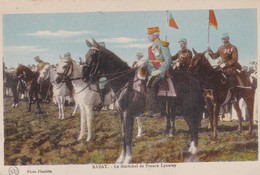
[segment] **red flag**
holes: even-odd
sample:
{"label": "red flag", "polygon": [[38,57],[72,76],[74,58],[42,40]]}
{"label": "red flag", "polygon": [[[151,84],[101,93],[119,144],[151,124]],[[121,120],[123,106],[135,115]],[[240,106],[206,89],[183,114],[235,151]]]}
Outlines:
{"label": "red flag", "polygon": [[171,13],[170,12],[169,26],[174,28],[179,29]]}
{"label": "red flag", "polygon": [[218,26],[216,18],[213,10],[209,10],[209,25],[210,25],[216,28],[216,30],[218,30]]}

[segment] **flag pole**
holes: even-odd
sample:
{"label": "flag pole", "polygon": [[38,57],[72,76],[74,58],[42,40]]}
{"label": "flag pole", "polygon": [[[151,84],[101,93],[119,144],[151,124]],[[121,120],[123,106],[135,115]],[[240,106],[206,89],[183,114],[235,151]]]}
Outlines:
{"label": "flag pole", "polygon": [[210,13],[209,11],[208,24],[208,35],[207,48],[208,56],[207,54],[207,59],[209,59],[209,51],[210,43],[209,45],[210,41]]}
{"label": "flag pole", "polygon": [[167,41],[167,37],[168,29],[168,20],[169,22],[168,15],[169,17],[168,13],[168,10],[166,10],[166,30],[165,41]]}

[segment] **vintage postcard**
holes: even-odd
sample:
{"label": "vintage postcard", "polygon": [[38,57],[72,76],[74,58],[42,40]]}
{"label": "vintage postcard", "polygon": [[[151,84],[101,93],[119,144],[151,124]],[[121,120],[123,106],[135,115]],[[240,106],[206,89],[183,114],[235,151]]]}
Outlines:
{"label": "vintage postcard", "polygon": [[58,175],[85,174],[242,174],[260,174],[259,159],[258,98],[257,75],[259,56],[259,2],[255,0],[244,1],[240,0],[220,1],[205,0],[189,1],[168,0],[162,1],[149,0],[118,1],[48,0],[44,1],[30,0],[15,1],[0,0],[1,4],[1,78],[1,103],[0,134],[1,138],[0,153],[0,175],[21,175],[44,174]]}

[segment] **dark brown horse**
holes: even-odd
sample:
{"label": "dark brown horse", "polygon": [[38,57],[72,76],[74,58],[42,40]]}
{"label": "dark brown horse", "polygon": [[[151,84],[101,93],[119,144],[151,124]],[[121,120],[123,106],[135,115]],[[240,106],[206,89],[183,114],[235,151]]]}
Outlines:
{"label": "dark brown horse", "polygon": [[242,120],[243,120],[241,111],[238,104],[239,99],[242,98],[245,100],[248,109],[249,119],[249,132],[252,132],[253,124],[253,112],[254,94],[254,90],[248,77],[244,76],[243,72],[237,73],[237,76],[239,76],[243,83],[244,87],[239,86],[231,87],[230,86],[228,81],[225,81],[225,76],[222,71],[213,68],[205,56],[205,52],[203,53],[198,53],[193,49],[194,54],[195,54],[190,64],[188,71],[199,79],[200,83],[204,90],[204,98],[206,102],[210,115],[210,121],[212,132],[212,138],[215,139],[217,138],[217,132],[218,118],[221,105],[231,101],[233,104],[238,116],[239,120],[238,127],[238,131],[242,131]]}
{"label": "dark brown horse", "polygon": [[[145,101],[146,97],[144,93],[139,92],[133,89],[132,86],[135,80],[135,69],[131,69],[125,62],[112,52],[100,45],[93,39],[93,44],[86,40],[87,44],[90,48],[86,56],[86,64],[84,70],[84,79],[90,82],[94,82],[101,77],[106,77],[110,86],[116,97],[115,105],[120,117],[122,134],[123,138],[122,151],[120,156],[117,160],[117,163],[127,163],[131,162],[132,154],[132,142],[134,121],[134,117],[142,115],[145,111]],[[198,140],[198,130],[202,115],[204,104],[202,93],[199,83],[195,78],[184,72],[172,72],[173,76],[172,81],[175,86],[177,96],[176,98],[166,97],[167,103],[163,102],[163,109],[157,109],[163,112],[169,106],[169,114],[165,116],[169,118],[170,116],[174,127],[174,121],[176,110],[178,109],[188,125],[190,133],[190,146],[189,151],[193,157],[197,152]]]}
{"label": "dark brown horse", "polygon": [[16,71],[16,75],[18,79],[21,79],[25,81],[27,86],[27,88],[29,95],[29,104],[27,112],[30,112],[31,110],[31,105],[34,97],[37,104],[38,109],[38,113],[42,113],[38,96],[39,94],[40,86],[37,82],[37,77],[38,79],[39,74],[36,72],[31,71],[28,67],[25,66],[20,64],[17,68]]}

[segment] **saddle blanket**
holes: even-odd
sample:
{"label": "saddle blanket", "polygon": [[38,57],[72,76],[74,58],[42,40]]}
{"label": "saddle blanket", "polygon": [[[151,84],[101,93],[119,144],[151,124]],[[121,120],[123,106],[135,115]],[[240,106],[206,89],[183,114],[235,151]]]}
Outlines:
{"label": "saddle blanket", "polygon": [[[172,80],[169,78],[165,79],[164,79],[158,82],[159,88],[159,90],[157,96],[161,96],[176,97],[176,93]],[[144,81],[137,78],[139,77],[135,76],[134,81],[135,83],[133,85],[133,89],[144,94],[145,94],[145,87],[146,89],[145,85],[141,82]]]}

